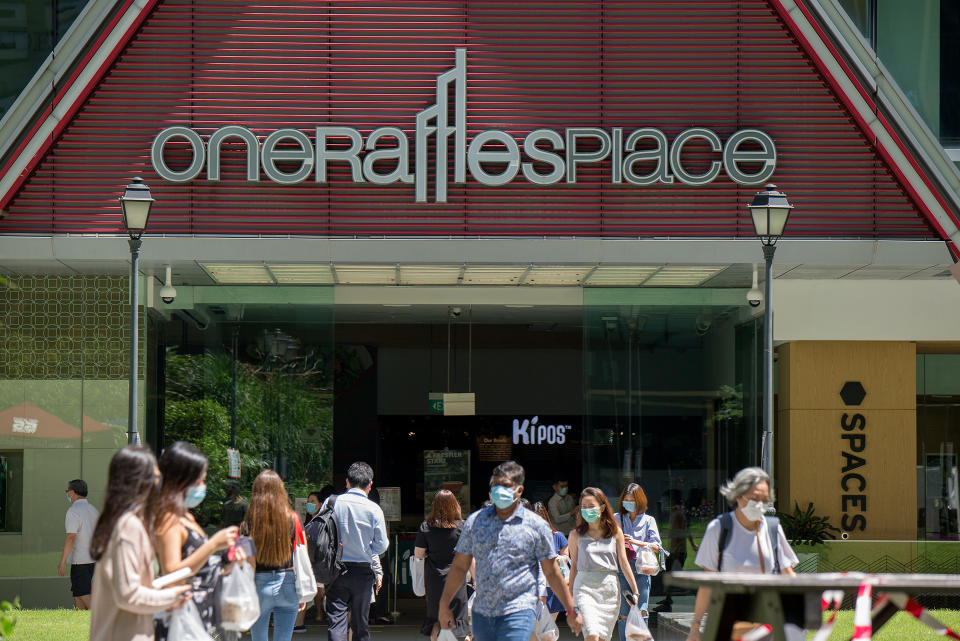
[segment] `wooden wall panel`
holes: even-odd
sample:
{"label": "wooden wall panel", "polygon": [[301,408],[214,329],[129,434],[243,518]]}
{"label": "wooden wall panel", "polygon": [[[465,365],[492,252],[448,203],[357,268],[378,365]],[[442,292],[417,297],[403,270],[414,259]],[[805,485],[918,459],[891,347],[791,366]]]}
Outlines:
{"label": "wooden wall panel", "polygon": [[[779,510],[792,510],[795,501],[803,508],[812,500],[818,513],[826,515],[853,539],[912,539],[916,537],[916,350],[914,344],[905,342],[814,342],[800,341],[780,347],[780,398],[777,442]],[[847,383],[862,385],[865,395],[860,399],[853,384],[846,395],[841,393]]]}

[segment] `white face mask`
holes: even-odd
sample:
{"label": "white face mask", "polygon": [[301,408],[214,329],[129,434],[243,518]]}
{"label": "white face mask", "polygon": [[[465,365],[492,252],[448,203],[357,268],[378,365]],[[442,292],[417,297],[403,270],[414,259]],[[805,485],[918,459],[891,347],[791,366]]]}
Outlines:
{"label": "white face mask", "polygon": [[746,505],[740,509],[747,519],[751,521],[758,521],[762,519],[766,511],[766,507],[763,502],[755,500],[748,500]]}

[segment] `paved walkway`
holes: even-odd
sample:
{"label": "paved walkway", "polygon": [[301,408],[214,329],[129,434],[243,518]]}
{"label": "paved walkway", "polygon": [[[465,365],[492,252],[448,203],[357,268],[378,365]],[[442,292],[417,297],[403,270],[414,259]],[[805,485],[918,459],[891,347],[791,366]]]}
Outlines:
{"label": "paved walkway", "polygon": [[[423,636],[419,632],[422,614],[409,615],[405,614],[400,616],[399,623],[388,625],[371,625],[371,641],[428,641],[428,637]],[[310,624],[308,619],[307,626],[307,633],[294,634],[293,641],[327,641],[327,628],[325,624]],[[674,612],[692,612],[694,598],[690,596],[674,597]],[[565,623],[559,623],[560,636],[558,641],[572,641],[577,638],[573,636]],[[655,639],[657,637],[657,631],[654,627],[652,631]],[[654,597],[654,604],[662,597]],[[249,637],[245,636],[242,641],[249,641]],[[613,639],[616,640],[616,632]]]}

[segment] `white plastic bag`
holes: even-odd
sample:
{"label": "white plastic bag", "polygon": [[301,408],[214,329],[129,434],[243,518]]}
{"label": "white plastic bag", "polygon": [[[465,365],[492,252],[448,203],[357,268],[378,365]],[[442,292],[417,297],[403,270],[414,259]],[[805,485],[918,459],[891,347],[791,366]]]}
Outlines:
{"label": "white plastic bag", "polygon": [[453,631],[449,629],[441,629],[440,633],[438,634],[437,641],[458,641]]}
{"label": "white plastic bag", "polygon": [[640,548],[636,560],[636,568],[638,573],[652,576],[658,574],[660,570],[660,561],[658,555],[649,547],[645,546]]}
{"label": "white plastic bag", "polygon": [[628,614],[625,626],[625,633],[628,641],[653,641],[653,638],[646,623],[643,618],[640,610],[636,605],[632,605]]}
{"label": "white plastic bag", "polygon": [[251,628],[260,615],[259,599],[256,588],[253,566],[249,563],[236,564],[231,572],[224,577],[222,582],[221,605],[222,628],[229,631],[244,632]]}
{"label": "white plastic bag", "polygon": [[557,641],[559,637],[559,630],[549,610],[542,601],[538,601],[534,631],[538,641]]}
{"label": "white plastic bag", "polygon": [[468,624],[472,627],[472,613],[474,602],[476,595],[475,590],[468,599],[467,604],[467,614]]}
{"label": "white plastic bag", "polygon": [[415,595],[420,597],[425,596],[424,560],[411,556],[409,559],[409,566],[411,577],[412,588]]}
{"label": "white plastic bag", "polygon": [[174,610],[171,615],[168,631],[168,639],[179,641],[215,641],[212,637],[208,634],[195,604],[192,599],[188,599],[181,608]]}
{"label": "white plastic bag", "polygon": [[564,555],[559,555],[557,558],[557,563],[561,574],[565,582],[569,577],[571,569],[571,565],[569,557]]}
{"label": "white plastic bag", "polygon": [[294,536],[293,563],[295,575],[296,592],[300,603],[307,603],[313,600],[318,590],[317,583],[308,551],[305,533],[298,517],[293,517],[295,527]]}

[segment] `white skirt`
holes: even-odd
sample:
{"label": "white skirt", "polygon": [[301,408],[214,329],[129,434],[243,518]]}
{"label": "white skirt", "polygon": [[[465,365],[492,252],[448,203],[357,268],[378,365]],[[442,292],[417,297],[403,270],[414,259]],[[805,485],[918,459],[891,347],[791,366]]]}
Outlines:
{"label": "white skirt", "polygon": [[619,613],[620,589],[617,573],[596,571],[594,572],[578,572],[575,578],[573,589],[575,604],[579,607],[583,621],[583,637],[594,635],[601,639],[610,640],[616,627]]}

